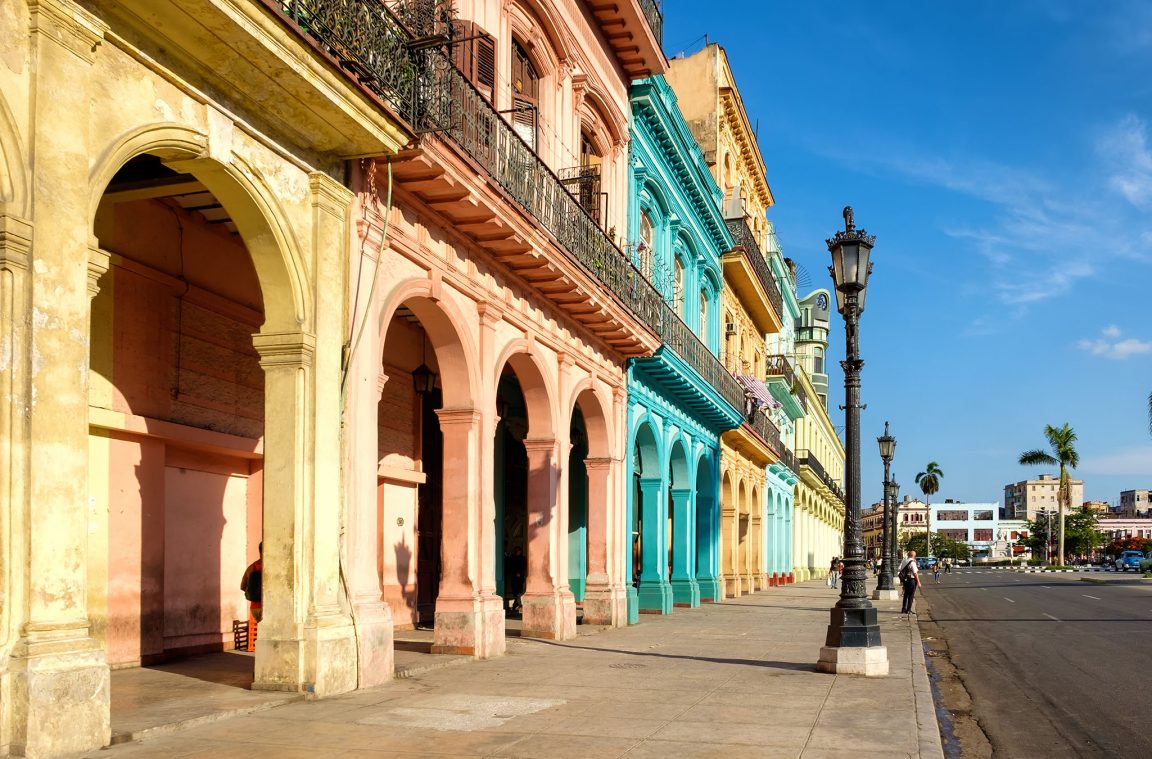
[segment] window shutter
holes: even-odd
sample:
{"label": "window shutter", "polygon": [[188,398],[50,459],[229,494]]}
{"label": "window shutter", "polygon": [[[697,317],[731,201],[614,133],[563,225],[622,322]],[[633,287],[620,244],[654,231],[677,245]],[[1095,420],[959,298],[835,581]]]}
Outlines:
{"label": "window shutter", "polygon": [[523,98],[513,98],[513,128],[535,152],[537,145],[537,132],[536,128],[537,110],[535,103]]}
{"label": "window shutter", "polygon": [[495,39],[489,35],[485,34],[475,40],[475,47],[476,73],[475,83],[491,97],[495,87],[496,77],[496,48]]}
{"label": "window shutter", "polygon": [[452,61],[471,83],[491,102],[496,82],[496,39],[474,22],[462,20],[453,20],[453,39],[458,41],[452,45]]}

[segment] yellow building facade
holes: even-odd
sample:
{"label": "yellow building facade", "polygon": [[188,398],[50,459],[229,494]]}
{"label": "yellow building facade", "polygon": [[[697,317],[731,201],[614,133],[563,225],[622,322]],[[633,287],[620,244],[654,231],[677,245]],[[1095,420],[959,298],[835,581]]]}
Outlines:
{"label": "yellow building facade", "polygon": [[807,413],[796,422],[796,459],[799,477],[796,487],[793,528],[794,552],[794,569],[797,579],[809,579],[826,576],[833,557],[842,556],[845,509],[842,486],[845,456],[845,450],[828,413],[828,381],[824,364],[828,338],[831,297],[827,290],[817,290],[799,300],[800,314],[796,326],[796,368],[797,388],[805,395]]}
{"label": "yellow building facade", "polygon": [[[261,4],[225,0],[88,2],[15,0],[0,13],[0,225],[0,676],[0,753],[33,756],[74,755],[107,744],[110,734],[110,668],[147,664],[168,650],[220,649],[223,626],[248,615],[238,579],[263,546],[263,614],[254,669],[255,688],[327,695],[357,687],[356,629],[340,596],[341,476],[341,356],[353,194],[340,180],[347,157],[391,153],[410,140],[363,89],[326,67]],[[191,536],[211,538],[212,552],[189,551]]]}
{"label": "yellow building facade", "polygon": [[764,384],[767,336],[781,332],[783,315],[779,284],[765,255],[769,248],[766,210],[774,203],[763,159],[723,47],[712,43],[693,55],[672,60],[667,79],[677,94],[681,109],[724,196],[724,217],[735,247],[722,257],[725,279],[721,319],[723,330],[720,356],[726,368],[744,382],[749,391],[748,424],[721,435],[721,572],[726,596],[736,596],[765,588],[771,583],[767,548],[780,542],[768,534],[769,467],[780,460],[786,447],[773,413],[779,406]]}

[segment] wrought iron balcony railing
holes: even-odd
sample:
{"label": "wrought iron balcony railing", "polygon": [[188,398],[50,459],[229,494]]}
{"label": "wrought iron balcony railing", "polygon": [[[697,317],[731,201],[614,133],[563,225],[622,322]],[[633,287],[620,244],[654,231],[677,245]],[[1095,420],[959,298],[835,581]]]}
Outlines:
{"label": "wrought iron balcony railing", "polygon": [[[451,39],[452,12],[449,0],[262,0],[294,24],[300,33],[383,101],[418,133],[435,132],[442,134],[479,165],[518,204],[546,230],[642,323],[650,326],[672,350],[685,360],[736,409],[743,409],[744,390],[599,225],[578,198],[453,63],[445,51]],[[658,38],[661,19],[659,5],[652,0],[640,0]]]}
{"label": "wrought iron balcony railing", "polygon": [[726,225],[736,246],[742,248],[745,255],[776,312],[778,318],[783,319],[783,304],[781,292],[778,283],[756,241],[753,233],[743,218],[725,219]]}
{"label": "wrought iron balcony railing", "polygon": [[771,355],[766,358],[766,376],[771,377],[782,377],[789,388],[793,388],[795,381],[795,372],[794,367],[789,357],[782,355]]}
{"label": "wrought iron balcony railing", "polygon": [[580,166],[561,170],[559,176],[562,183],[595,222],[602,227],[604,222],[604,212],[608,193],[602,191],[600,166]]}
{"label": "wrought iron balcony railing", "polygon": [[842,500],[844,497],[840,485],[832,478],[828,474],[817,457],[809,450],[799,449],[796,454],[799,464],[808,466],[827,487]]}
{"label": "wrought iron balcony railing", "polygon": [[663,342],[669,346],[726,400],[739,412],[745,408],[745,394],[743,385],[725,368],[721,362],[683,321],[666,301],[661,300],[662,318],[657,322],[653,323]]}
{"label": "wrought iron balcony railing", "polygon": [[662,44],[662,4],[661,0],[640,0],[640,4],[646,19],[657,41]]}
{"label": "wrought iron balcony railing", "polygon": [[772,449],[780,458],[787,449],[783,446],[779,430],[769,417],[757,410],[755,410],[746,416],[746,420],[753,429]]}

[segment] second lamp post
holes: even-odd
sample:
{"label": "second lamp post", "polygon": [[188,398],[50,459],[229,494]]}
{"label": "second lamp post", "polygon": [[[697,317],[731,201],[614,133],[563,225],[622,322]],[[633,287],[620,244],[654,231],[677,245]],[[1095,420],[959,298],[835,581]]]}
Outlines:
{"label": "second lamp post", "polygon": [[883,491],[882,548],[881,565],[878,584],[872,595],[873,600],[893,600],[898,596],[893,584],[892,546],[890,539],[889,518],[894,519],[895,503],[891,492],[890,465],[893,458],[897,440],[889,434],[889,424],[886,420],[883,435],[877,438],[884,469]]}

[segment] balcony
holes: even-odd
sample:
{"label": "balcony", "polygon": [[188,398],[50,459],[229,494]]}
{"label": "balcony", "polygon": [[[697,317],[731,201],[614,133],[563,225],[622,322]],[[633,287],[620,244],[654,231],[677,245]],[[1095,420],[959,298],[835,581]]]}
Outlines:
{"label": "balcony", "polygon": [[[387,159],[395,185],[426,204],[456,231],[467,236],[623,356],[648,355],[659,346],[654,333],[663,316],[663,300],[599,226],[599,220],[589,213],[579,193],[590,185],[587,178],[577,178],[575,192],[544,164],[529,144],[452,63],[448,51],[453,25],[449,2],[437,0],[264,0],[314,49],[373,96],[419,137],[410,147]],[[486,184],[473,181],[477,173],[492,180]],[[516,208],[529,218],[518,220]]]}
{"label": "balcony", "polygon": [[743,218],[727,219],[725,223],[735,244],[733,250],[723,255],[721,260],[724,267],[725,277],[732,285],[738,297],[760,330],[765,333],[778,333],[782,328],[783,301],[779,286],[750,229]]}
{"label": "balcony", "polygon": [[614,53],[620,65],[632,80],[665,73],[669,65],[662,51],[662,2],[658,0],[589,0],[588,4],[594,19]]}
{"label": "balcony", "polygon": [[[652,323],[665,345],[654,357],[638,359],[635,366],[649,384],[658,384],[675,397],[682,406],[691,409],[696,416],[715,428],[730,429],[741,426],[745,404],[744,386],[733,376],[666,302],[661,300],[660,318]],[[687,368],[698,376],[712,389],[710,394],[702,394],[688,373]]]}
{"label": "balcony", "polygon": [[771,355],[766,358],[766,383],[773,397],[782,404],[784,410],[793,421],[807,414],[807,408],[804,393],[795,393],[796,383],[795,368],[790,358],[784,355]]}
{"label": "balcony", "polygon": [[559,174],[560,181],[569,191],[579,204],[598,225],[603,229],[607,193],[601,190],[601,172],[599,166],[580,166],[561,170]]}
{"label": "balcony", "polygon": [[829,476],[819,460],[810,450],[800,449],[796,451],[796,456],[798,463],[802,466],[807,466],[826,487],[838,498],[842,501],[844,500],[843,492],[838,482]]}
{"label": "balcony", "polygon": [[756,410],[747,416],[746,422],[769,447],[780,461],[788,450],[783,444],[779,429],[766,415]]}

